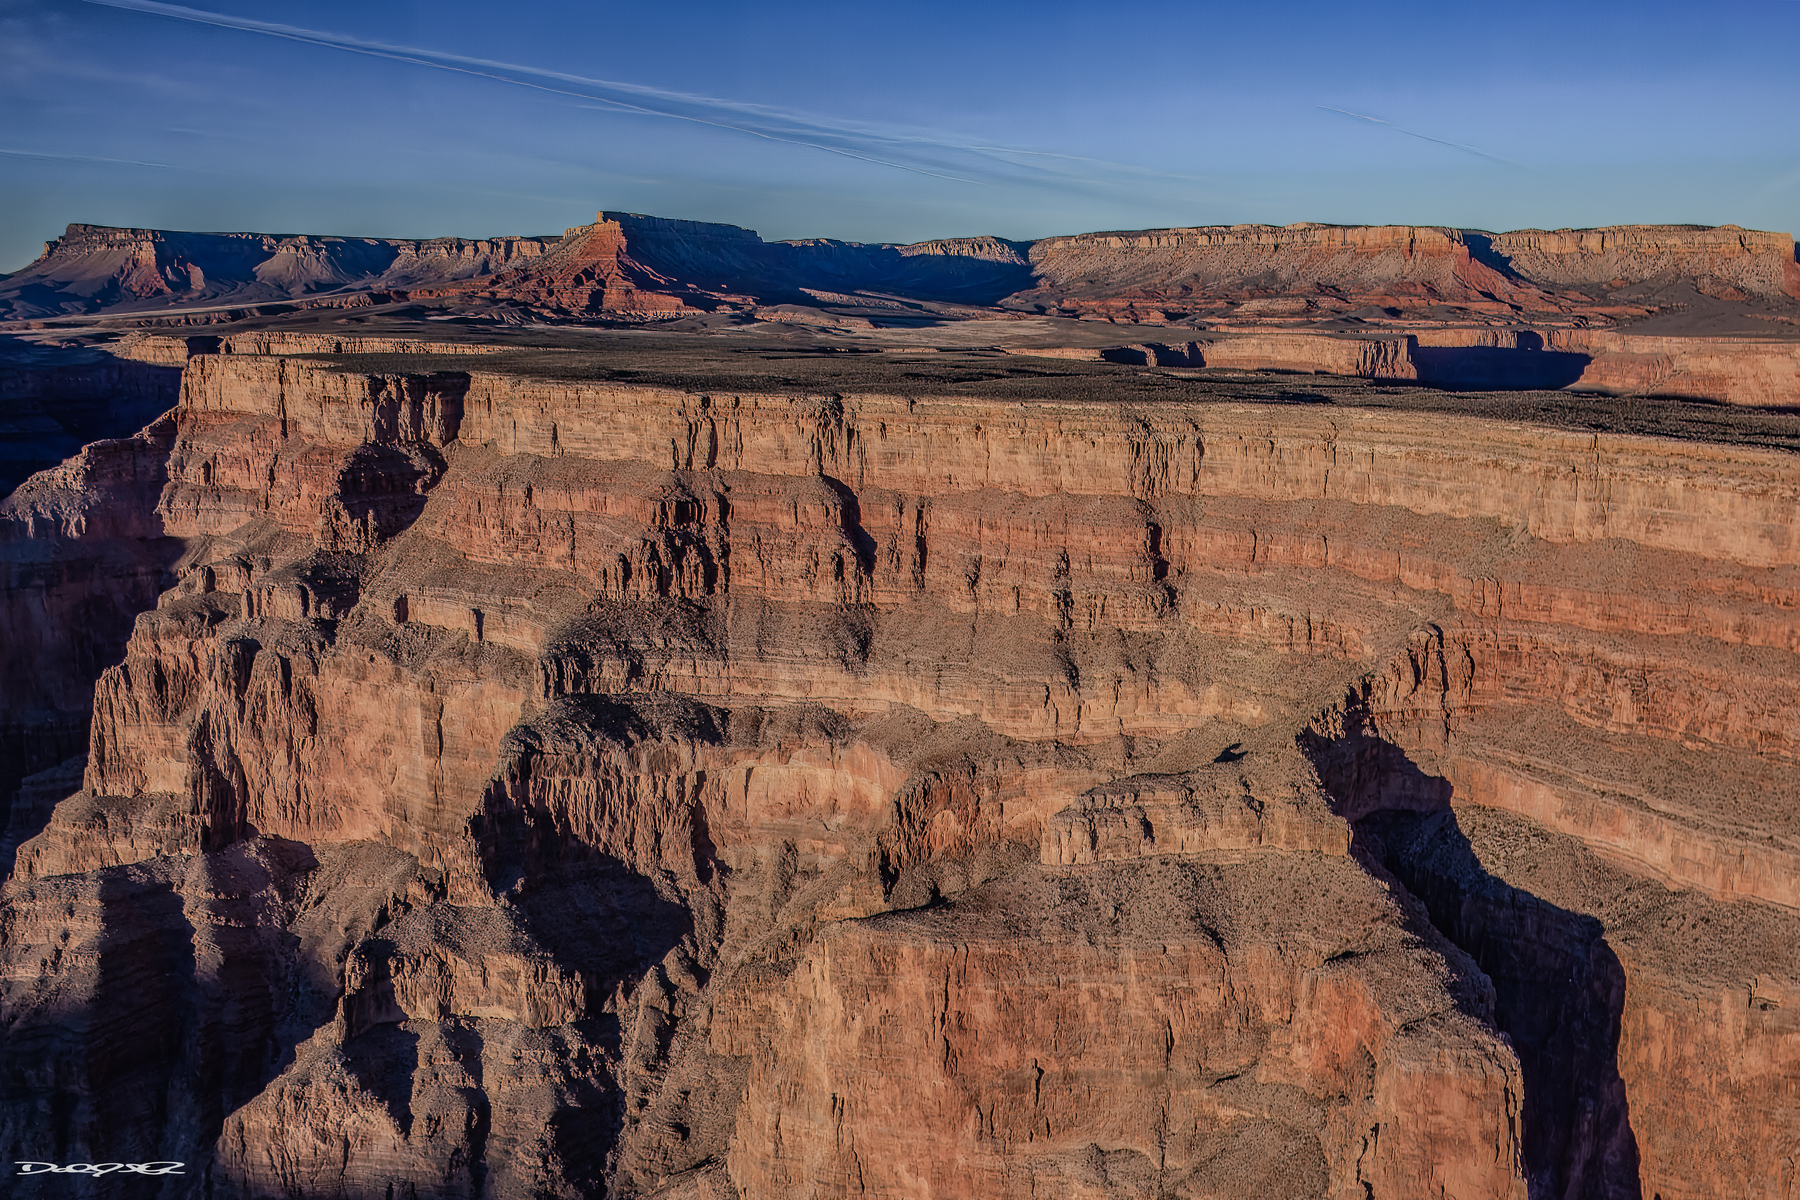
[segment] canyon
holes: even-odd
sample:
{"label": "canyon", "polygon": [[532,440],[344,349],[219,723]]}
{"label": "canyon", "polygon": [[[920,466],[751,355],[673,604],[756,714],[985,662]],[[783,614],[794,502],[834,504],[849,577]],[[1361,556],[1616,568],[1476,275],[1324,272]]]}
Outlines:
{"label": "canyon", "polygon": [[[1086,234],[1017,241],[987,235],[900,245],[805,239],[769,242],[739,226],[604,211],[557,236],[419,240],[251,234],[205,234],[73,225],[26,268],[0,279],[0,330],[166,327],[301,318],[310,312],[348,310],[387,320],[453,322],[485,327],[658,325],[688,331],[790,324],[855,342],[875,330],[1052,318],[1088,329],[1065,352],[1164,344],[1170,364],[1341,373],[1473,389],[1556,389],[1771,405],[1784,403],[1800,380],[1800,267],[1792,235],[1726,226],[1636,226],[1499,233],[1421,226],[1237,225]],[[1106,343],[1098,328],[1139,334]]]}
{"label": "canyon", "polygon": [[553,236],[421,240],[254,234],[209,234],[73,225],[34,262],[0,282],[0,298],[11,320],[101,311],[150,312],[167,305],[247,304],[312,296],[328,302],[356,293],[513,302],[540,315],[658,315],[796,303],[849,310],[891,296],[923,302],[1175,324],[1196,316],[1244,320],[1314,317],[1459,319],[1479,325],[1528,313],[1552,323],[1579,316],[1588,324],[1649,315],[1677,284],[1697,295],[1788,309],[1800,298],[1800,271],[1792,235],[1727,227],[1643,226],[1501,233],[1414,226],[1247,225],[1098,233],[1015,241],[986,235],[901,245],[810,239],[770,242],[738,226],[601,210],[593,223]]}
{"label": "canyon", "polygon": [[17,317],[5,344],[9,494],[0,504],[0,962],[0,1146],[9,1162],[180,1161],[186,1173],[128,1185],[156,1197],[1368,1197],[1791,1198],[1800,1186],[1800,536],[1796,342],[1671,327],[1669,290],[1770,317],[1794,307],[1793,239],[1743,231],[1188,230],[894,246],[763,242],[745,230],[609,214],[563,238],[446,245],[429,279],[394,245],[253,244],[338,287],[361,254],[365,305],[194,292],[193,323],[167,302],[169,242],[95,234],[151,307]]}

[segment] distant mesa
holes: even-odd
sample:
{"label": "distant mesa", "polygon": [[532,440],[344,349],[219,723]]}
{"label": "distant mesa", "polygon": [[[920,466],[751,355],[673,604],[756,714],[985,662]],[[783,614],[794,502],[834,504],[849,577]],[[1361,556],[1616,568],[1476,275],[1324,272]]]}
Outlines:
{"label": "distant mesa", "polygon": [[594,222],[556,236],[414,240],[244,233],[213,234],[71,225],[34,263],[0,281],[0,322],[283,304],[313,306],[423,303],[507,321],[637,321],[795,305],[869,317],[894,300],[934,306],[932,316],[1053,315],[1153,325],[1348,326],[1412,321],[1438,325],[1545,324],[1592,329],[1636,320],[1681,305],[1714,301],[1782,314],[1800,311],[1800,274],[1792,235],[1722,226],[1637,226],[1499,233],[1426,226],[1242,225],[1092,233],[1027,241],[974,237],[900,245],[806,239],[773,243],[737,226],[601,211]]}
{"label": "distant mesa", "polygon": [[166,308],[265,303],[309,297],[412,288],[498,272],[544,254],[555,242],[554,238],[506,237],[487,239],[446,238],[410,240],[246,233],[194,233],[70,224],[64,236],[49,243],[37,261],[0,281],[0,316],[15,320],[81,313],[158,311]]}

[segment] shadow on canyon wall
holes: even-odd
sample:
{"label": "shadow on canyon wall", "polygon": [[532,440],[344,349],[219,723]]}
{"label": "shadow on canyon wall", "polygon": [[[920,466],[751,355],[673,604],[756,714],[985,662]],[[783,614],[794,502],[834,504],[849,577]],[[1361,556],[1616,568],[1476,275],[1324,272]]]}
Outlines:
{"label": "shadow on canyon wall", "polygon": [[[884,292],[916,299],[992,307],[1011,295],[1032,288],[1038,282],[1028,258],[1030,243],[992,239],[986,254],[936,253],[907,253],[901,246],[820,241],[770,244],[769,248],[776,270],[797,281],[799,287],[881,296]],[[801,295],[800,303],[817,303]]]}
{"label": "shadow on canyon wall", "polygon": [[[42,830],[56,801],[80,788],[80,769],[88,747],[94,685],[104,671],[122,660],[138,614],[155,607],[159,594],[175,582],[170,572],[183,547],[173,539],[85,538],[53,533],[17,538],[0,522],[0,626],[11,643],[0,647],[0,674],[7,682],[0,694],[0,880],[10,874],[15,847]],[[44,789],[55,782],[72,783],[61,795],[48,795]]]}
{"label": "shadow on canyon wall", "polygon": [[1617,1056],[1625,991],[1624,971],[1596,918],[1557,907],[1494,876],[1485,869],[1450,807],[1454,789],[1446,779],[1424,772],[1399,748],[1359,728],[1333,740],[1310,734],[1305,741],[1336,808],[1354,824],[1354,852],[1390,875],[1422,904],[1433,926],[1472,958],[1494,986],[1494,1023],[1512,1042],[1523,1073],[1524,1163],[1531,1200],[1642,1200],[1638,1148]]}
{"label": "shadow on canyon wall", "polygon": [[181,368],[118,359],[95,350],[59,350],[36,346],[16,338],[0,336],[0,499],[37,471],[55,466],[91,442],[128,437],[174,406],[179,394]]}
{"label": "shadow on canyon wall", "polygon": [[120,660],[137,614],[155,605],[180,546],[162,539],[124,534],[108,526],[141,523],[147,533],[163,485],[172,438],[132,439],[177,402],[181,369],[120,360],[93,351],[47,348],[0,336],[0,500],[37,471],[56,465],[89,447],[90,484],[107,490],[106,502],[77,530],[62,529],[28,512],[0,522],[0,674],[0,805],[0,879],[10,872],[12,847],[42,827],[7,830],[14,799],[24,778],[68,762],[87,748],[93,685],[103,670]]}
{"label": "shadow on canyon wall", "polygon": [[1557,390],[1580,381],[1592,358],[1587,354],[1543,349],[1542,335],[1529,331],[1519,334],[1517,347],[1454,347],[1411,345],[1408,351],[1421,383],[1436,387],[1461,390]]}
{"label": "shadow on canyon wall", "polygon": [[[582,1101],[561,1107],[550,1122],[570,1176],[602,1195],[608,1162],[627,1126],[627,1111],[640,1112],[648,1102],[643,1081],[634,1082],[633,1064],[666,1058],[676,1022],[664,1009],[633,1004],[633,989],[643,982],[654,992],[672,956],[703,976],[688,954],[699,943],[716,941],[721,915],[708,885],[720,869],[698,795],[706,774],[640,777],[653,793],[666,785],[675,801],[656,833],[642,827],[631,841],[630,861],[586,842],[572,827],[575,809],[656,808],[656,797],[632,795],[633,779],[616,771],[633,746],[679,738],[715,744],[725,738],[714,709],[679,697],[639,699],[586,694],[561,697],[535,718],[513,729],[502,746],[502,763],[469,830],[479,845],[484,877],[535,944],[582,983],[589,1007],[581,1025],[620,1067],[612,1085],[588,1084]],[[693,870],[668,868],[690,852]]]}
{"label": "shadow on canyon wall", "polygon": [[37,1006],[15,1006],[0,1060],[0,1147],[8,1161],[184,1163],[181,1175],[77,1183],[61,1176],[16,1184],[20,1195],[127,1195],[172,1200],[200,1195],[211,1155],[228,1115],[262,1092],[293,1063],[299,1044],[334,1014],[329,965],[309,962],[298,936],[257,920],[272,893],[290,894],[318,864],[307,846],[268,838],[254,849],[246,845],[187,861],[170,860],[102,869],[89,877],[95,884],[72,907],[71,926],[104,927],[85,974],[81,964],[51,974]]}
{"label": "shadow on canyon wall", "polygon": [[[1529,330],[1516,334],[1516,346],[1426,346],[1409,337],[1408,356],[1422,385],[1447,390],[1478,391],[1556,391],[1579,382],[1592,359],[1588,354],[1544,349],[1543,335]],[[1205,347],[1194,344],[1141,343],[1099,350],[1100,361],[1122,365],[1192,367],[1205,366]],[[1262,374],[1291,373],[1279,368],[1263,367]]]}
{"label": "shadow on canyon wall", "polygon": [[1523,277],[1514,270],[1511,260],[1493,247],[1493,235],[1467,230],[1462,230],[1461,234],[1473,260],[1510,279],[1523,281]]}

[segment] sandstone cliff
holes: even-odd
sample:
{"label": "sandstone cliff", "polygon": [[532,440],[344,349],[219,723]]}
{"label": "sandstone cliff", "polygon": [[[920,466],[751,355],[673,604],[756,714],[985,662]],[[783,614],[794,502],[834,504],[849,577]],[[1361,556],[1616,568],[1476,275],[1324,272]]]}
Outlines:
{"label": "sandstone cliff", "polygon": [[0,500],[32,474],[73,457],[88,442],[129,436],[175,405],[179,384],[178,370],[186,356],[165,361],[125,360],[100,351],[37,347],[8,338],[0,338]]}
{"label": "sandstone cliff", "polygon": [[1661,226],[1492,234],[1431,227],[1322,225],[1205,227],[1056,237],[1025,243],[989,237],[941,240],[910,245],[865,245],[814,239],[768,244],[738,227],[601,212],[595,225],[570,230],[552,254],[494,279],[491,293],[566,312],[664,313],[759,298],[767,304],[795,297],[796,289],[897,294],[1074,315],[1097,315],[1154,324],[1212,313],[1327,316],[1412,309],[1510,321],[1525,313],[1644,313],[1607,300],[1608,293],[1631,284],[1686,282],[1705,294],[1786,304],[1800,297],[1800,274],[1791,235],[1723,228]]}
{"label": "sandstone cliff", "polygon": [[593,225],[572,228],[539,260],[517,266],[490,280],[465,282],[454,291],[515,301],[532,307],[567,313],[613,313],[635,316],[709,310],[725,303],[754,304],[753,291],[781,290],[770,279],[762,241],[752,232],[734,226],[602,212]]}
{"label": "sandstone cliff", "polygon": [[1528,230],[1492,235],[1482,248],[1489,254],[1504,259],[1507,270],[1547,287],[1598,290],[1667,277],[1688,278],[1704,294],[1722,294],[1728,291],[1771,297],[1800,297],[1800,269],[1796,265],[1794,237],[1785,234],[1726,227],[1685,226],[1624,226],[1579,230]]}
{"label": "sandstone cliff", "polygon": [[[18,858],[0,901],[0,1004],[9,1038],[0,1135],[14,1159],[139,1155],[201,1164],[209,1195],[1032,1196],[1781,1196],[1790,1183],[1800,931],[1795,813],[1800,465],[1780,452],[1345,406],[985,399],[980,385],[940,393],[660,387],[509,374],[446,358],[439,369],[349,370],[249,342],[188,358],[171,420],[33,481],[9,503],[20,532],[176,547],[168,582],[98,678],[86,758],[29,781],[13,825]],[[99,465],[108,454],[150,463],[145,477]]]}
{"label": "sandstone cliff", "polygon": [[1448,389],[1505,391],[1570,390],[1594,394],[1713,400],[1737,405],[1784,408],[1800,397],[1800,341],[1766,337],[1689,337],[1637,335],[1609,330],[1442,328],[1395,337],[1343,336],[1301,332],[1232,332],[1180,344],[1146,343],[1112,347],[1012,348],[1014,354],[1149,365],[1334,374],[1381,380],[1413,380]]}
{"label": "sandstone cliff", "polygon": [[71,224],[63,237],[51,241],[37,260],[0,281],[0,319],[17,320],[61,314],[160,308],[173,304],[249,303],[345,290],[380,290],[410,287],[492,273],[545,253],[550,239],[519,237],[411,240],[241,233],[190,233]]}
{"label": "sandstone cliff", "polygon": [[871,291],[990,305],[1025,284],[1029,273],[1023,245],[994,238],[957,239],[908,245],[871,245],[816,239],[768,244],[751,231],[734,226],[601,211],[593,225],[571,228],[549,253],[485,281],[464,283],[451,291],[524,304],[548,314],[602,314],[635,317],[783,304],[859,303],[858,297],[840,294]]}
{"label": "sandstone cliff", "polygon": [[397,240],[248,234],[197,234],[73,225],[34,264],[0,282],[0,319],[260,302],[323,295],[326,302],[426,300],[490,314],[494,305],[525,310],[539,319],[645,318],[792,304],[853,309],[892,295],[991,312],[1042,313],[1145,324],[1226,322],[1251,325],[1335,322],[1517,326],[1534,320],[1581,328],[1611,325],[1711,297],[1786,324],[1800,308],[1800,273],[1792,235],[1726,227],[1634,226],[1496,234],[1429,226],[1239,225],[1082,234],[1023,242],[985,236],[896,245],[808,239],[771,243],[738,226],[604,211],[555,238]]}
{"label": "sandstone cliff", "polygon": [[[87,740],[93,683],[101,668],[118,658],[135,618],[169,584],[165,569],[181,551],[178,543],[164,537],[153,512],[175,426],[154,419],[174,403],[177,370],[79,353],[66,365],[49,365],[15,349],[0,376],[0,399],[10,418],[0,425],[0,492],[0,547],[0,747],[0,830],[4,829],[22,779],[79,755]],[[10,473],[58,459],[81,441],[89,441],[63,463],[20,481]],[[0,864],[10,864],[12,845],[0,834]]]}

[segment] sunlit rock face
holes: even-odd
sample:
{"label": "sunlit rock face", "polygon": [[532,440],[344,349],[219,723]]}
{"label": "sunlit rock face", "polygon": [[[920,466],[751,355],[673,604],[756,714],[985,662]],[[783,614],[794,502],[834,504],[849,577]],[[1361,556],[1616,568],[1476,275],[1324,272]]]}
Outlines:
{"label": "sunlit rock face", "polygon": [[1800,643],[1800,466],[1779,452],[1368,407],[984,399],[978,386],[940,395],[670,388],[457,369],[374,372],[279,354],[272,341],[186,359],[177,408],[132,440],[95,444],[6,501],[9,538],[104,580],[128,639],[47,584],[9,591],[42,652],[6,652],[7,684],[60,672],[92,703],[87,749],[22,781],[0,907],[0,1136],[12,1160],[185,1162],[189,1174],[143,1186],[160,1196],[1681,1197],[1787,1194],[1796,1124],[1800,829],[1793,809]]}

